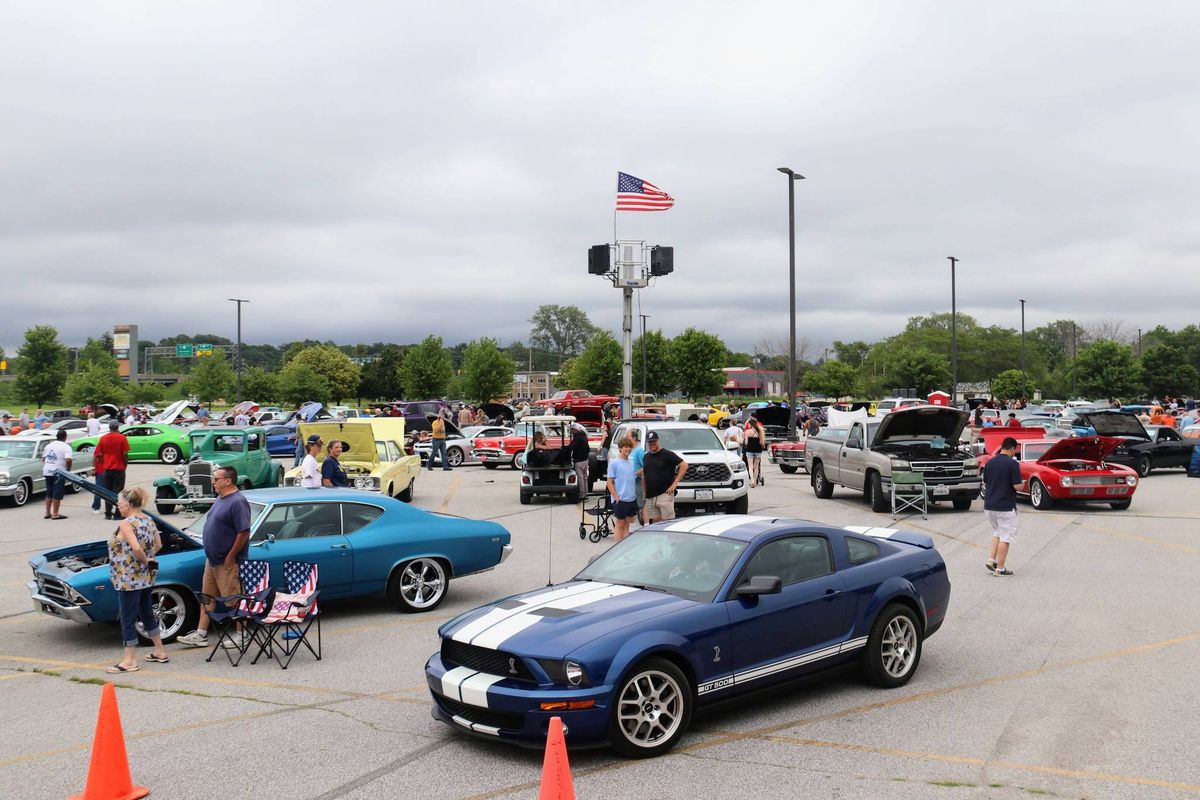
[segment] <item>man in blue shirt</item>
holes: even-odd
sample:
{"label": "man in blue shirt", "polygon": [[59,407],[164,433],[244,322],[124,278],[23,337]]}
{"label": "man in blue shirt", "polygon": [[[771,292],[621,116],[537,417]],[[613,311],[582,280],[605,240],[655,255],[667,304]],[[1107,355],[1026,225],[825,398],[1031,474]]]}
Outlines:
{"label": "man in blue shirt", "polygon": [[632,440],[627,437],[621,439],[618,445],[620,457],[608,465],[607,487],[614,511],[614,538],[618,543],[628,536],[631,521],[638,513],[635,488],[637,479],[633,464],[629,459],[633,444]]}
{"label": "man in blue shirt", "polygon": [[996,576],[1013,576],[1013,572],[1006,567],[1006,559],[1010,545],[1017,535],[1017,519],[1016,502],[1017,492],[1025,489],[1018,462],[1013,458],[1018,446],[1016,439],[1007,436],[1001,443],[1000,450],[985,466],[983,471],[984,493],[984,514],[993,531],[989,558],[985,564],[986,568]]}

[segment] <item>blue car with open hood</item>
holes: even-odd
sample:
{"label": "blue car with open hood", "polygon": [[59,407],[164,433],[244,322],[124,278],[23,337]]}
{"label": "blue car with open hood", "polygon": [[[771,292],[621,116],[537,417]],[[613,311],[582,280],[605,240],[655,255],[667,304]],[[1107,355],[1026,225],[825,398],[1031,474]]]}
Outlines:
{"label": "blue car with open hood", "polygon": [[434,717],[465,733],[542,747],[551,716],[563,718],[569,745],[608,744],[627,757],[649,757],[666,752],[681,739],[696,708],[857,661],[870,681],[885,688],[906,684],[918,669],[923,642],[943,624],[951,593],[945,565],[929,535],[887,528],[837,528],[800,520],[732,515],[679,519],[647,526],[598,557],[571,581],[507,598],[464,614],[440,627],[441,648],[425,665]]}

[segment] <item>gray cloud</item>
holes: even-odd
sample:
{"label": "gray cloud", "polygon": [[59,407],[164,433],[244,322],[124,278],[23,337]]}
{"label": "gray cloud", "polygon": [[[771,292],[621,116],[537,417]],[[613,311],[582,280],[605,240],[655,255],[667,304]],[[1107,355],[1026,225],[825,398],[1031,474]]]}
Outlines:
{"label": "gray cloud", "polygon": [[530,313],[542,302],[575,303],[604,328],[620,327],[620,293],[585,274],[585,247],[612,238],[615,171],[624,170],[653,181],[678,199],[667,214],[619,214],[618,234],[676,246],[677,272],[641,295],[650,326],[672,335],[691,324],[718,333],[736,350],[787,334],[786,183],[774,167],[788,164],[809,177],[797,185],[798,333],[816,343],[890,335],[910,316],[949,309],[948,254],[960,257],[958,307],[988,325],[1019,326],[1018,296],[1028,298],[1028,328],[1060,318],[1127,320],[1131,328],[1195,323],[1196,198],[1197,20],[1190,3],[1159,4],[1153,14],[1131,15],[1126,5],[1018,3],[986,7],[939,4],[607,4],[603,9],[524,3],[403,4],[339,7],[300,4],[104,5],[12,7],[0,59],[5,126],[0,135],[0,254],[11,289],[0,298],[0,339],[12,349],[28,325],[50,322],[73,344],[123,321],[139,323],[143,339],[194,331],[234,332],[233,296],[247,297],[245,339],[278,342],[306,336],[343,341],[416,341],[432,331],[455,343],[485,335],[526,340]]}

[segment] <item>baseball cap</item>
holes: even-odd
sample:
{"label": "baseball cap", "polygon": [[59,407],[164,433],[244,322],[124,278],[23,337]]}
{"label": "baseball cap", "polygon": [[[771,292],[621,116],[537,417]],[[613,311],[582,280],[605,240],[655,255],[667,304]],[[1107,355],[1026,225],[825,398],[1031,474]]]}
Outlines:
{"label": "baseball cap", "polygon": [[319,444],[323,441],[320,436],[316,434],[308,436],[307,443],[310,444]]}
{"label": "baseball cap", "polygon": [[647,434],[647,442],[650,443],[656,442],[659,440],[659,436],[657,432],[652,431]]}

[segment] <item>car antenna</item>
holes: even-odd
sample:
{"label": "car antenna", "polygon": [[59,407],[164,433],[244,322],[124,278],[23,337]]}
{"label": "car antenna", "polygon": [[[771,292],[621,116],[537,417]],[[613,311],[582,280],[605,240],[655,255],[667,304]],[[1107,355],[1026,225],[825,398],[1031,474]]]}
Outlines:
{"label": "car antenna", "polygon": [[553,537],[553,505],[551,505],[549,512],[549,545],[547,549],[548,556],[547,577],[548,581],[547,586],[553,586],[552,573],[552,559]]}

